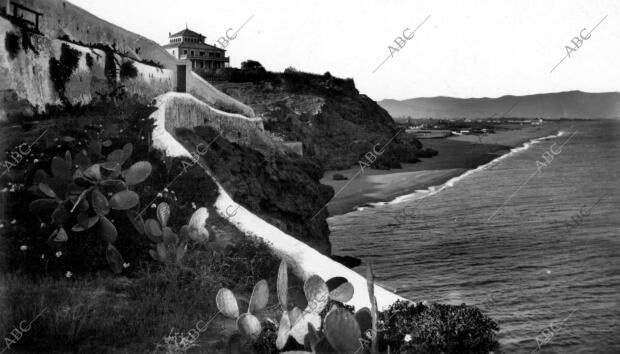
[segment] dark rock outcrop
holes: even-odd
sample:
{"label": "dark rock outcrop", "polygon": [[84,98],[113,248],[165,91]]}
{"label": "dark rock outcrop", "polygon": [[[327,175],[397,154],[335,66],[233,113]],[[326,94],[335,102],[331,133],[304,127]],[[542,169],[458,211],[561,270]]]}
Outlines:
{"label": "dark rock outcrop", "polygon": [[[217,179],[230,194],[234,200],[268,222],[325,254],[331,254],[331,245],[329,241],[329,230],[326,220],[328,214],[325,206],[334,194],[332,187],[321,185],[319,181],[323,173],[319,165],[311,159],[302,158],[293,154],[287,155],[281,152],[266,155],[254,149],[231,142],[223,138],[214,139],[218,134],[214,129],[207,127],[197,127],[193,129],[178,128],[175,132],[176,138],[190,151],[195,151],[195,147],[200,143],[209,144],[209,150],[202,156]],[[230,210],[231,215],[236,211]]]}

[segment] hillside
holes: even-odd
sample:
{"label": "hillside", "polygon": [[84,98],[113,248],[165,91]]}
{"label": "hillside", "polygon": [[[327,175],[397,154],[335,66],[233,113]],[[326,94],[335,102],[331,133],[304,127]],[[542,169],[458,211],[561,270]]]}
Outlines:
{"label": "hillside", "polygon": [[257,72],[234,69],[228,81],[216,84],[218,89],[249,106],[263,118],[265,129],[272,132],[284,141],[297,141],[302,143],[304,156],[313,158],[319,161],[325,169],[335,169],[348,168],[365,160],[364,155],[373,152],[373,148],[379,151],[384,147],[384,151],[371,166],[382,169],[400,168],[402,162],[417,162],[419,157],[432,156],[435,152],[424,148],[419,141],[400,131],[388,113],[374,101],[365,95],[359,93],[352,79],[342,79],[333,77],[328,73],[321,75],[292,71],[281,73],[265,72],[261,65]]}
{"label": "hillside", "polygon": [[602,93],[590,93],[578,91],[517,96],[508,95],[497,98],[466,98],[440,97],[418,98],[403,100],[396,100],[388,99],[380,101],[379,105],[388,111],[391,116],[395,118],[405,117],[420,118],[476,118],[495,117],[518,118],[541,118],[552,119],[571,118],[588,119],[593,118],[620,119],[620,93],[616,92]]}

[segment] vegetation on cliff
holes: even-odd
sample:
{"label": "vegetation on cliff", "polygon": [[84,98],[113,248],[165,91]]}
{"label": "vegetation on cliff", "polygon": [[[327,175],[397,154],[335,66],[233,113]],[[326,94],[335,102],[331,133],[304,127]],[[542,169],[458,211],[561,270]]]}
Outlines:
{"label": "vegetation on cliff", "polygon": [[352,79],[342,79],[334,77],[328,72],[323,75],[312,74],[298,71],[291,68],[282,73],[267,72],[257,61],[248,61],[243,63],[240,69],[229,68],[222,71],[223,82],[217,85],[225,93],[253,107],[257,115],[261,115],[265,122],[265,128],[286,141],[299,141],[303,143],[305,156],[316,158],[325,169],[348,168],[364,159],[364,155],[374,150],[383,152],[376,160],[372,162],[371,167],[385,169],[400,168],[400,162],[417,162],[419,157],[433,156],[436,152],[423,148],[421,143],[399,129],[387,112],[368,97],[358,92]]}
{"label": "vegetation on cliff", "polygon": [[[209,167],[234,200],[273,225],[327,255],[331,254],[331,245],[329,241],[329,229],[326,221],[327,213],[324,207],[334,194],[333,188],[321,184],[322,171],[319,165],[311,159],[302,158],[294,154],[281,151],[273,151],[269,153],[263,153],[243,145],[232,143],[221,137],[214,129],[207,127],[199,127],[192,130],[183,128],[176,130],[175,135],[190,151],[194,151],[198,145],[209,146],[208,151],[202,156]],[[312,217],[321,210],[319,215]]]}

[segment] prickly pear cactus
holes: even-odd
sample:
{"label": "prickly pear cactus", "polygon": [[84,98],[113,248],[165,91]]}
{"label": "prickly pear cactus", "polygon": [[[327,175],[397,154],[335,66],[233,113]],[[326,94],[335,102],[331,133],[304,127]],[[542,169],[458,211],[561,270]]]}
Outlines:
{"label": "prickly pear cactus", "polygon": [[362,347],[360,339],[361,335],[361,331],[355,316],[346,310],[341,308],[334,308],[329,312],[325,318],[325,324],[324,333],[331,346],[339,353],[355,353],[360,351]]}
{"label": "prickly pear cactus", "polygon": [[167,264],[175,264],[180,265],[187,252],[188,246],[187,231],[187,226],[182,226],[180,236],[175,233],[171,228],[167,226],[171,211],[170,207],[165,201],[158,205],[156,210],[157,220],[153,219],[147,219],[144,223],[144,229],[149,239],[155,243],[154,249],[148,250],[152,258],[160,262]]}
{"label": "prickly pear cactus", "polygon": [[[117,229],[107,217],[111,210],[124,210],[136,228],[140,228],[136,212],[132,209],[139,205],[140,201],[138,194],[128,188],[144,181],[151,175],[152,167],[148,161],[138,161],[125,170],[121,167],[130,157],[133,151],[133,144],[126,144],[123,148],[112,151],[103,162],[92,163],[90,157],[101,159],[101,143],[93,139],[89,145],[89,151],[83,150],[71,156],[68,150],[63,157],[55,156],[51,162],[51,178],[44,170],[38,170],[35,174],[35,185],[30,189],[44,197],[33,201],[28,209],[41,219],[50,219],[52,224],[57,227],[48,240],[55,242],[67,242],[69,238],[67,223],[71,220],[78,221],[69,229],[76,233],[87,231],[98,225],[98,233],[108,244],[106,251],[106,258],[112,270],[117,274],[123,271],[123,260],[121,254],[113,245],[118,237]],[[105,195],[111,195],[109,199]]]}
{"label": "prickly pear cactus", "polygon": [[258,318],[255,314],[263,310],[267,305],[269,297],[269,292],[268,285],[266,280],[261,280],[254,286],[247,311],[248,312],[240,314],[236,297],[229,289],[223,288],[219,290],[216,296],[216,304],[220,313],[227,317],[237,320],[237,326],[240,334],[244,337],[250,340],[255,340],[262,331],[262,327]]}
{"label": "prickly pear cactus", "polygon": [[206,228],[206,221],[209,216],[208,210],[202,206],[194,212],[188,224],[189,232],[189,238],[195,242],[201,244],[205,244],[210,241],[209,236],[210,236],[209,232]]}
{"label": "prickly pear cactus", "polygon": [[310,345],[326,347],[330,346],[323,342],[317,331],[321,330],[321,319],[320,314],[327,305],[330,299],[344,303],[350,300],[353,295],[353,286],[344,278],[340,277],[331,279],[326,283],[321,277],[314,275],[307,279],[304,284],[304,293],[306,297],[308,306],[303,311],[296,307],[288,311],[288,274],[286,261],[282,261],[278,273],[277,288],[278,298],[283,312],[277,334],[276,345],[277,349],[282,349],[288,340],[289,337],[293,337],[299,344],[305,344],[308,340]]}

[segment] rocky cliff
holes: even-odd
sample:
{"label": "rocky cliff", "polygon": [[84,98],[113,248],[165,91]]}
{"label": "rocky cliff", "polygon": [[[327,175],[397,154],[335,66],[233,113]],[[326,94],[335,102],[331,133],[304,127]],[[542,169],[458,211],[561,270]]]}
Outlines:
{"label": "rocky cliff", "polygon": [[[329,229],[326,220],[328,211],[324,207],[334,194],[333,188],[321,184],[322,171],[318,165],[309,160],[290,155],[276,154],[272,156],[266,156],[256,150],[216,137],[218,133],[210,127],[199,127],[192,129],[178,128],[174,135],[188,150],[193,151],[200,144],[209,145],[209,151],[202,155],[217,179],[228,192],[233,200],[262,219],[320,252],[327,255],[331,255],[331,245],[329,239]],[[234,208],[225,211],[233,217],[238,211]]]}
{"label": "rocky cliff", "polygon": [[[400,131],[388,113],[370,98],[358,92],[352,79],[341,79],[333,77],[327,73],[323,76],[299,72],[286,72],[281,74],[267,73],[259,77],[247,75],[253,82],[221,83],[216,86],[225,93],[252,107],[264,120],[265,129],[271,131],[286,141],[299,141],[303,143],[303,154],[320,162],[325,169],[335,169],[348,168],[359,161],[366,161],[364,157],[369,152],[385,150],[372,166],[378,168],[400,168],[400,162],[416,162],[418,157],[432,155],[434,152],[422,148],[422,143]],[[242,76],[233,78],[237,81],[245,81]]]}

